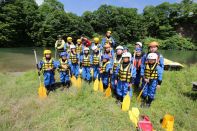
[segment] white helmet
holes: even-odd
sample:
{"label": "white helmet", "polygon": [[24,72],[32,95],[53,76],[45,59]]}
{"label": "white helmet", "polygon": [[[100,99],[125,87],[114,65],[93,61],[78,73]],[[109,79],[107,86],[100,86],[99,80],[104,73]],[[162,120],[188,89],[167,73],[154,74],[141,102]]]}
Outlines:
{"label": "white helmet", "polygon": [[70,44],[70,49],[75,48],[76,48],[76,46],[72,44],[71,46]]}
{"label": "white helmet", "polygon": [[85,46],[84,51],[89,51],[89,49],[90,48],[86,47]]}
{"label": "white helmet", "polygon": [[92,49],[93,50],[97,49],[98,47],[97,46],[93,46]]}
{"label": "white helmet", "polygon": [[135,46],[136,45],[140,45],[138,46],[142,47],[142,43],[140,42],[136,42]]}
{"label": "white helmet", "polygon": [[131,58],[131,53],[127,52],[126,52],[122,54],[122,58],[128,57]]}
{"label": "white helmet", "polygon": [[158,56],[156,53],[149,53],[147,57],[148,60],[152,60],[153,59],[157,60]]}
{"label": "white helmet", "polygon": [[118,49],[122,50],[125,49],[121,46],[117,46],[116,49],[116,50],[120,50]]}

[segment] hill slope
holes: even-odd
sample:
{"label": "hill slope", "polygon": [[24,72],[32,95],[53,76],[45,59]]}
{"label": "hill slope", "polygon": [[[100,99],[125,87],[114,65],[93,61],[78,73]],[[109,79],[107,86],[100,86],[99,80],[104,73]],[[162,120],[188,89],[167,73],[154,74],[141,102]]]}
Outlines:
{"label": "hill slope", "polygon": [[[32,71],[17,76],[12,74],[0,74],[0,100],[0,130],[80,130],[84,131],[95,130],[104,130],[108,131],[115,130],[134,130],[129,120],[128,113],[122,112],[117,104],[115,104],[115,100],[112,98],[107,99],[102,96],[104,94],[92,92],[92,85],[84,83],[81,91],[77,91],[75,88],[62,92],[58,88],[55,92],[51,93],[47,99],[43,100],[38,99],[37,92],[38,83],[36,73]],[[192,130],[197,129],[197,104],[196,102],[197,94],[191,91],[191,82],[196,81],[197,67],[193,66],[178,72],[165,72],[164,79],[161,89],[157,91],[156,99],[150,109],[140,109],[141,114],[147,114],[153,123],[156,130],[161,130],[160,120],[167,112],[175,116],[175,129],[180,131],[185,130]],[[136,102],[136,95],[133,96],[131,106],[139,106]]]}

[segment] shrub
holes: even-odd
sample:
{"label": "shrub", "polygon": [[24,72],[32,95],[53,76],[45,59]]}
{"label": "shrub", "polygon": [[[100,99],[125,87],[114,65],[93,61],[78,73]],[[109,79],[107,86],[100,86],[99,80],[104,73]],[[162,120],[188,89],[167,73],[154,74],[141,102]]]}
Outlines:
{"label": "shrub", "polygon": [[165,45],[164,49],[171,49],[186,50],[190,50],[195,49],[195,47],[193,43],[188,39],[180,36],[181,35],[175,35],[166,40],[164,40],[163,44]]}

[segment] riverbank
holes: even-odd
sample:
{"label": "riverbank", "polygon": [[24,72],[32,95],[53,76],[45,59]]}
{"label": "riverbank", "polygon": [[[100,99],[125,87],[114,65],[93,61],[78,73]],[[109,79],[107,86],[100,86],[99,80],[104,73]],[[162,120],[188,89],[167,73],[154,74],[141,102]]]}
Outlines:
{"label": "riverbank", "polygon": [[[84,131],[95,130],[104,130],[108,131],[115,130],[115,131],[122,130],[134,130],[128,116],[128,113],[121,111],[119,106],[115,102],[114,98],[104,98],[102,93],[98,93],[92,92],[92,86],[84,83],[81,91],[77,91],[75,87],[63,92],[58,89],[49,95],[47,99],[43,100],[38,99],[37,92],[38,84],[37,75],[35,71],[28,71],[28,72],[18,75],[8,73],[0,74],[0,100],[1,98],[0,107],[0,130],[51,130],[80,130]],[[174,127],[176,131],[190,130],[192,131],[197,129],[197,120],[196,116],[197,112],[197,104],[196,102],[197,96],[196,92],[191,91],[192,86],[191,82],[197,81],[197,65],[193,65],[178,72],[176,71],[165,72],[161,89],[157,91],[156,99],[153,103],[150,109],[140,109],[141,114],[145,114],[149,116],[156,130],[162,130],[161,128],[160,119],[167,113],[169,113],[175,117],[175,123]],[[131,106],[139,106],[136,102],[136,95],[134,95],[132,99]],[[57,81],[60,79],[56,76]]]}

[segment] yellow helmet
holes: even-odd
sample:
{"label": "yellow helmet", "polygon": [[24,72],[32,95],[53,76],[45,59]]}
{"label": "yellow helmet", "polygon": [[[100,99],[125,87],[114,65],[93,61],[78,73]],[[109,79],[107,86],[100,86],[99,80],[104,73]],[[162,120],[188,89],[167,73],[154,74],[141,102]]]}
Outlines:
{"label": "yellow helmet", "polygon": [[155,41],[154,41],[150,43],[149,42],[148,47],[150,47],[157,46],[158,48],[159,44],[159,43]]}
{"label": "yellow helmet", "polygon": [[83,41],[81,39],[77,39],[77,42],[81,43]]}
{"label": "yellow helmet", "polygon": [[67,41],[72,41],[72,37],[67,37]]}
{"label": "yellow helmet", "polygon": [[52,50],[44,50],[44,55],[49,54],[53,53],[50,51]]}
{"label": "yellow helmet", "polygon": [[106,32],[111,34],[112,32],[108,30],[108,31]]}
{"label": "yellow helmet", "polygon": [[94,40],[95,43],[98,43],[99,42],[99,38],[97,37],[95,37]]}

